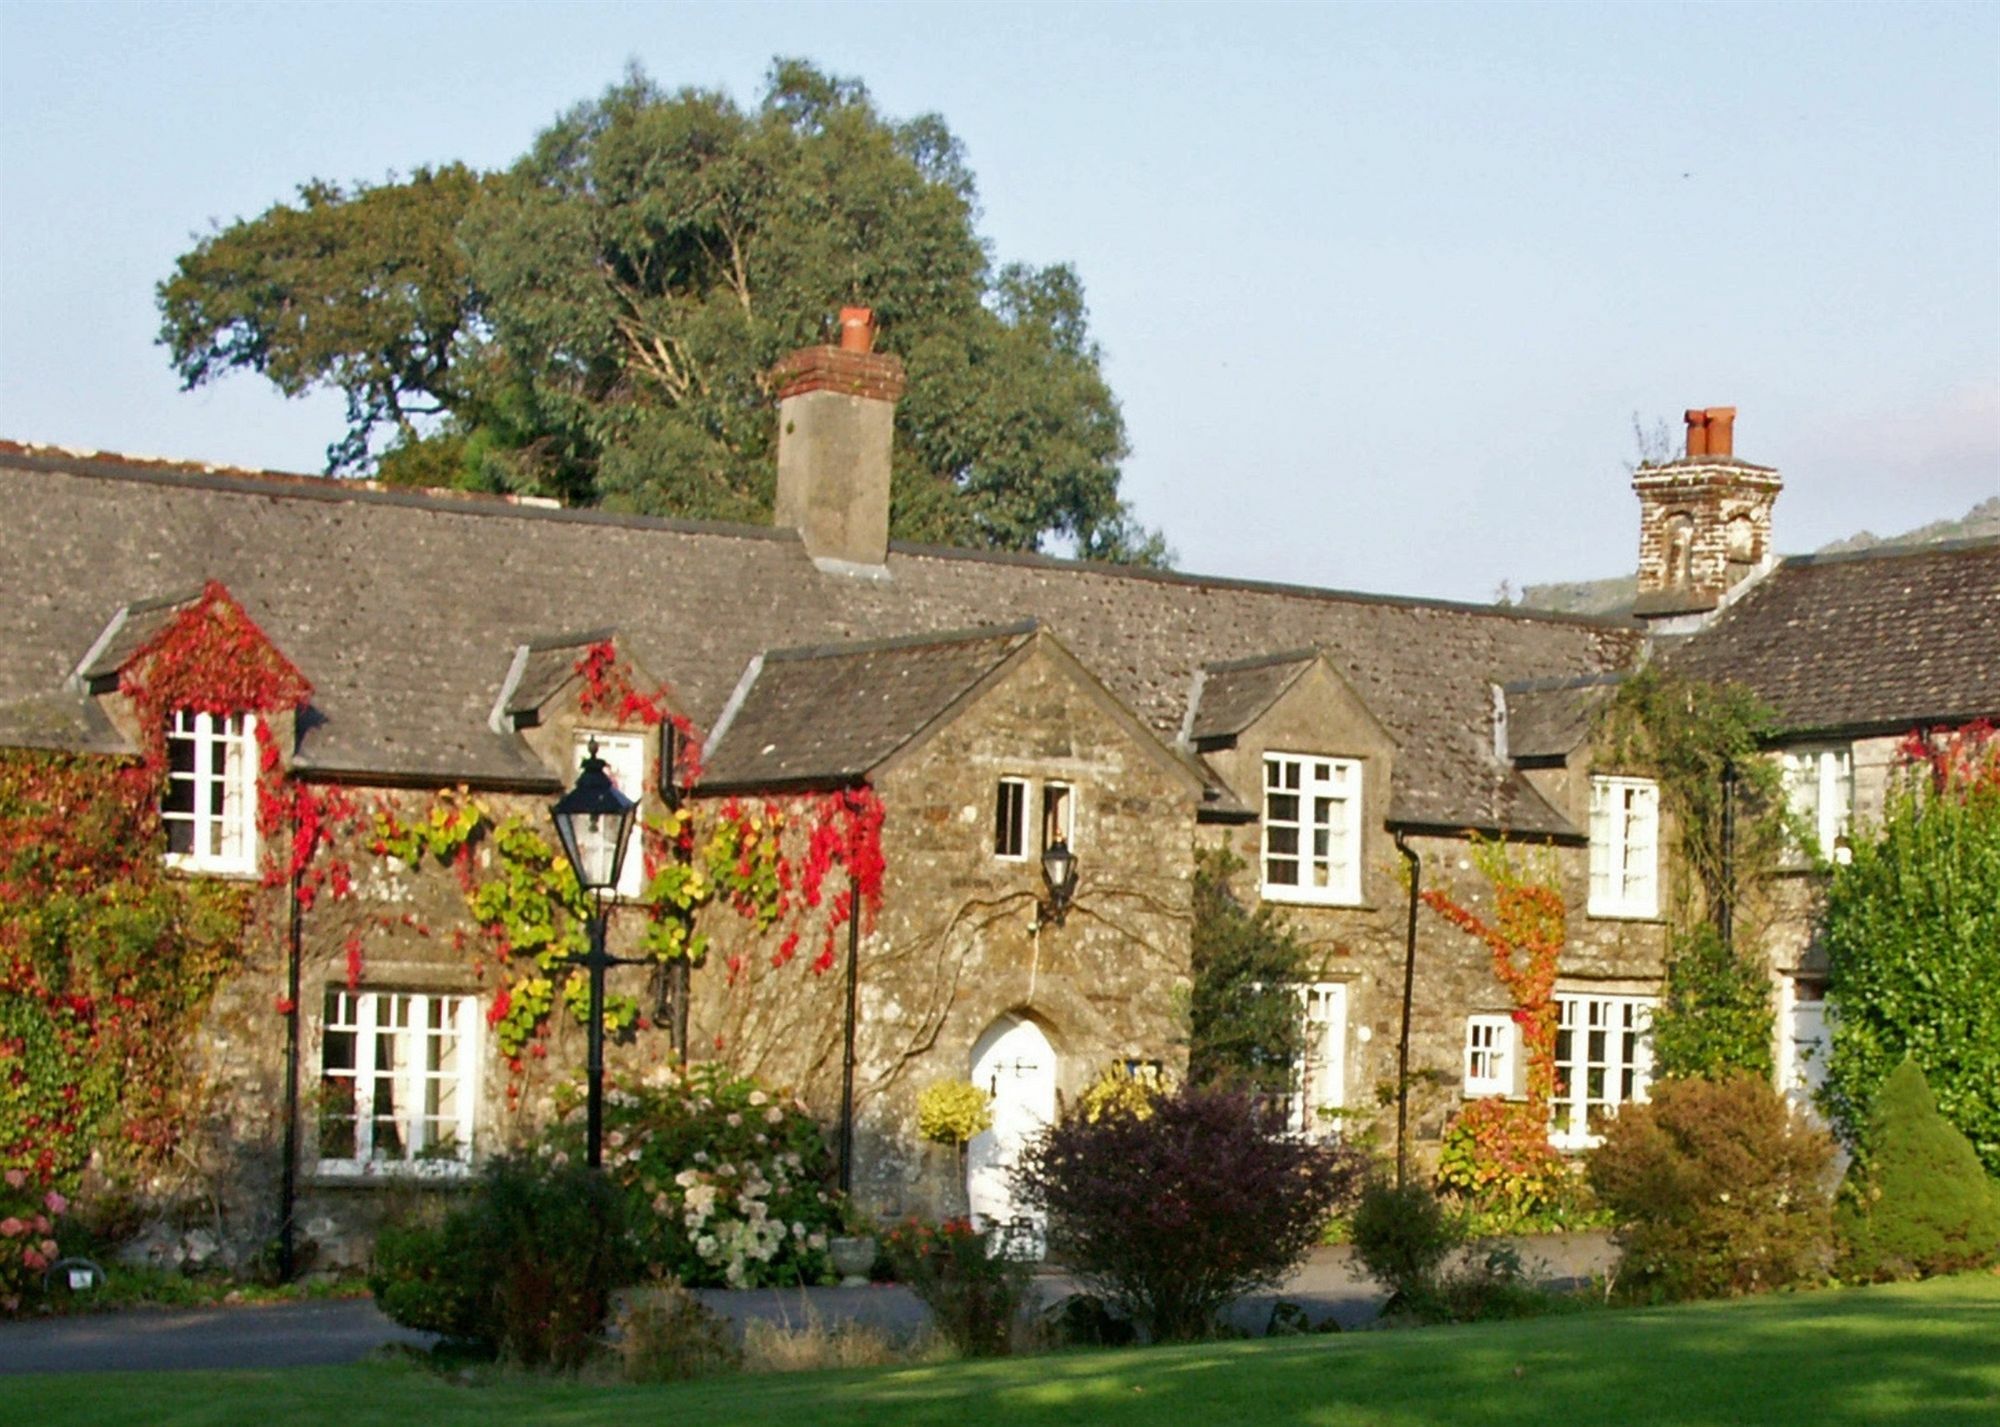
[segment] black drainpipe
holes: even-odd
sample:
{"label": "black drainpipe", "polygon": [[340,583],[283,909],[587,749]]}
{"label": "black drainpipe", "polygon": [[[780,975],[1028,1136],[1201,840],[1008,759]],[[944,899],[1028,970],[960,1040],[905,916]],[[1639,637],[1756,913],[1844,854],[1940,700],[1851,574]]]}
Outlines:
{"label": "black drainpipe", "polygon": [[1419,858],[1408,845],[1403,832],[1399,830],[1393,834],[1394,844],[1407,863],[1410,873],[1399,1043],[1397,1093],[1397,1188],[1404,1188],[1407,1176],[1407,1125],[1412,994],[1417,944],[1417,929],[1421,871]]}
{"label": "black drainpipe", "polygon": [[858,993],[858,958],[861,912],[858,884],[851,872],[848,879],[849,919],[845,995],[843,1060],[839,1144],[839,1188],[843,1195],[851,1193],[852,1183],[854,1130],[854,1084],[856,1060],[856,1028]]}
{"label": "black drainpipe", "polygon": [[1734,905],[1736,897],[1735,872],[1735,838],[1737,774],[1733,762],[1726,762],[1722,772],[1722,800],[1719,903],[1716,909],[1716,926],[1724,948],[1733,952]]}
{"label": "black drainpipe", "polygon": [[279,1270],[281,1279],[288,1282],[294,1278],[296,1249],[295,1234],[297,1139],[299,1112],[299,1047],[302,928],[303,911],[300,896],[300,874],[296,871],[290,881],[286,994],[287,1000],[284,1077],[284,1119],[279,1214]]}

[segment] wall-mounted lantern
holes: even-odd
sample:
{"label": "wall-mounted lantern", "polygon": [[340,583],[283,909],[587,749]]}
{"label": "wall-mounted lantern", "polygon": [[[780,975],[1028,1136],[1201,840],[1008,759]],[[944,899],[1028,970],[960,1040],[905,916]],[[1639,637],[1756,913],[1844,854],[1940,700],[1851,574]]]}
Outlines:
{"label": "wall-mounted lantern", "polygon": [[1041,922],[1061,925],[1073,900],[1078,878],[1078,860],[1063,838],[1057,837],[1041,854],[1041,870],[1048,896],[1038,903]]}

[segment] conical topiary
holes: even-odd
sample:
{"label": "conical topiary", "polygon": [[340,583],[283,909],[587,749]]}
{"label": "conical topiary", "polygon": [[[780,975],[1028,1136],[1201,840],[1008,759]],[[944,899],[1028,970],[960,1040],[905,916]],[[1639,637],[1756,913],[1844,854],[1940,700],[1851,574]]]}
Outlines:
{"label": "conical topiary", "polygon": [[1876,1278],[1938,1273],[1987,1264],[2000,1257],[2000,1190],[1986,1174],[1968,1138],[1940,1115],[1924,1075],[1914,1060],[1907,1059],[1887,1078],[1878,1094],[1864,1148],[1867,1160],[1856,1164],[1837,1219],[1850,1277]]}

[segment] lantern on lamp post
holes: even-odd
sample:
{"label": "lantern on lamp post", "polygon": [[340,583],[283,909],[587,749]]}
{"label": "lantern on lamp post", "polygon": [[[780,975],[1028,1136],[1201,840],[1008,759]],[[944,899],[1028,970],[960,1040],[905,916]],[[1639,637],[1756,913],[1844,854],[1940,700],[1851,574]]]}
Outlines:
{"label": "lantern on lamp post", "polygon": [[560,843],[581,888],[592,904],[588,922],[588,950],[580,962],[589,975],[589,1003],[587,1029],[587,1162],[591,1169],[601,1168],[603,1078],[603,1016],[606,969],[613,965],[634,964],[636,959],[611,957],[606,950],[606,898],[618,884],[638,805],[614,786],[592,739],[575,785],[550,809]]}

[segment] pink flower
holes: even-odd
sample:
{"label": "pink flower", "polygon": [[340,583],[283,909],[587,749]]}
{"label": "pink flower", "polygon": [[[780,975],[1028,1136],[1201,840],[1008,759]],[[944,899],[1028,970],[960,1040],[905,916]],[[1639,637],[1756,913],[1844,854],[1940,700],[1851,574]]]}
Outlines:
{"label": "pink flower", "polygon": [[11,1238],[20,1236],[26,1230],[26,1225],[17,1217],[9,1216],[0,1222],[0,1236]]}
{"label": "pink flower", "polygon": [[44,1238],[39,1245],[41,1253],[52,1260],[59,1252],[57,1243],[52,1239]]}
{"label": "pink flower", "polygon": [[45,1197],[45,1204],[50,1214],[61,1215],[67,1211],[67,1199],[57,1191],[50,1190]]}
{"label": "pink flower", "polygon": [[48,1261],[45,1257],[32,1248],[27,1248],[22,1251],[22,1262],[25,1267],[31,1270],[40,1270],[47,1267]]}
{"label": "pink flower", "polygon": [[45,1214],[36,1214],[31,1222],[36,1233],[47,1234],[51,1229],[51,1223]]}
{"label": "pink flower", "polygon": [[20,1169],[16,1168],[5,1172],[5,1181],[9,1187],[16,1189],[22,1188],[26,1180],[25,1172]]}

